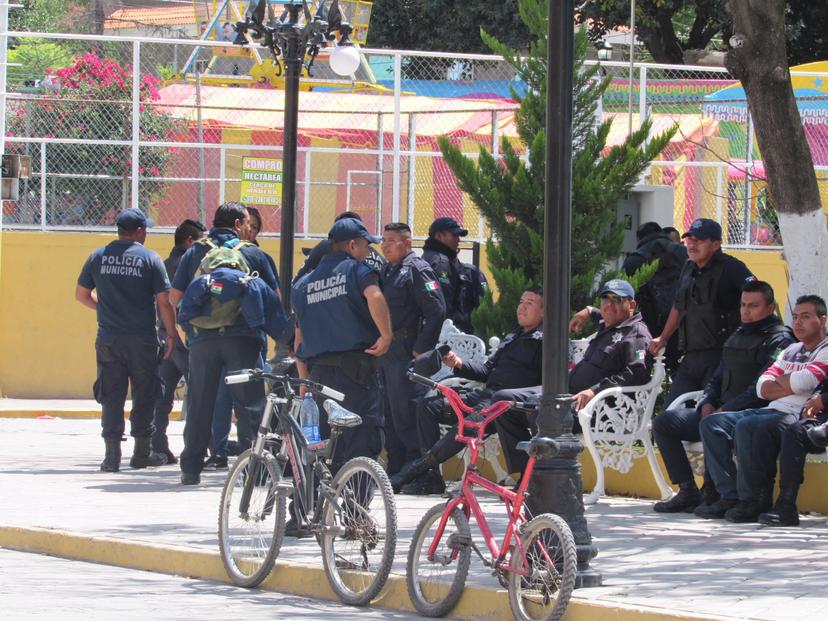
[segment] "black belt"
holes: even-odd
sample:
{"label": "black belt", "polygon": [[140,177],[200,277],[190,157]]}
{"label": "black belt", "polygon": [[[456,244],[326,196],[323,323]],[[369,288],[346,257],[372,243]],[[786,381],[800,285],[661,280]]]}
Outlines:
{"label": "black belt", "polygon": [[398,340],[407,338],[410,336],[416,336],[417,330],[416,328],[409,327],[405,327],[399,329],[394,332],[393,331],[392,340]]}
{"label": "black belt", "polygon": [[312,365],[330,366],[340,368],[350,379],[359,384],[366,384],[375,371],[375,358],[372,356],[360,350],[350,350],[350,351],[330,353],[318,356],[309,361]]}

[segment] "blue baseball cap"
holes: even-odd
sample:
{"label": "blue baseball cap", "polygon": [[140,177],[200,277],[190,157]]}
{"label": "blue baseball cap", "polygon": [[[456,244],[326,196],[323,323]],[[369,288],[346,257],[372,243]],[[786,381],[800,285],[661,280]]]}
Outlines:
{"label": "blue baseball cap", "polygon": [[682,236],[682,238],[691,236],[697,239],[704,240],[710,239],[722,241],[722,230],[720,224],[713,220],[705,218],[699,218],[694,220],[690,227]]}
{"label": "blue baseball cap", "polygon": [[459,236],[464,237],[468,234],[468,230],[464,228],[454,219],[450,217],[439,217],[433,221],[429,228],[429,236],[433,237],[437,232],[447,231],[458,234]]}
{"label": "blue baseball cap", "polygon": [[371,235],[367,229],[361,221],[353,218],[344,218],[335,222],[329,232],[329,238],[332,242],[337,243],[352,240],[361,237],[365,238],[371,243],[379,243],[382,238]]}
{"label": "blue baseball cap", "polygon": [[606,293],[612,293],[622,297],[633,299],[635,296],[635,291],[631,284],[625,280],[621,279],[614,279],[606,282],[601,289],[599,293],[602,297]]}
{"label": "blue baseball cap", "polygon": [[141,228],[147,229],[155,225],[154,221],[150,219],[140,210],[136,208],[129,208],[120,212],[116,219],[116,224],[118,228],[128,231],[132,231]]}

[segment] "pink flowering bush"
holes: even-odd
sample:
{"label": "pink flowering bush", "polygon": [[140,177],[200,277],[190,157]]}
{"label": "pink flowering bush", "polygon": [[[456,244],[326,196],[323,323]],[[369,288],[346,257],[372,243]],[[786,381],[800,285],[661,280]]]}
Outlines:
{"label": "pink flowering bush", "polygon": [[[132,68],[120,66],[116,60],[86,53],[75,58],[70,66],[50,72],[50,77],[57,90],[47,90],[37,99],[23,102],[9,117],[8,123],[11,136],[41,137],[86,140],[108,140],[129,141],[132,137]],[[73,144],[47,144],[47,174],[68,175],[57,178],[49,177],[50,183],[58,185],[56,194],[89,204],[87,222],[91,224],[101,223],[106,213],[119,209],[129,202],[131,167],[131,147],[116,145]],[[142,141],[173,141],[186,131],[186,123],[167,114],[157,111],[151,103],[159,99],[160,80],[148,74],[140,74],[140,89],[139,134]],[[140,192],[139,201],[145,209],[162,195],[166,184],[150,180],[163,176],[171,158],[170,149],[160,147],[141,147],[139,156]],[[78,177],[74,175],[97,175],[96,179]]]}

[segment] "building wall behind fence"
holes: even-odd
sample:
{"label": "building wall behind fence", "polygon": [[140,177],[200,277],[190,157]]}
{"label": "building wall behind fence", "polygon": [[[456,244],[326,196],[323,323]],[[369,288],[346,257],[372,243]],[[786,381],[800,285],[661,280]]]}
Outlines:
{"label": "building wall behind fence", "polygon": [[[0,233],[0,379],[0,396],[18,398],[91,398],[95,371],[94,343],[97,326],[94,312],[80,305],[74,298],[77,277],[84,262],[92,251],[114,239],[114,234],[94,233],[6,231]],[[785,265],[777,251],[733,252],[748,265],[757,276],[771,282],[779,300],[785,299],[787,292]],[[173,243],[172,235],[150,231],[146,245],[166,258]],[[260,238],[262,248],[273,256],[279,256],[279,239],[271,237]],[[300,242],[297,247],[293,262],[300,266],[304,259],[300,249],[315,242]],[[485,248],[481,254],[481,266],[487,270]]]}

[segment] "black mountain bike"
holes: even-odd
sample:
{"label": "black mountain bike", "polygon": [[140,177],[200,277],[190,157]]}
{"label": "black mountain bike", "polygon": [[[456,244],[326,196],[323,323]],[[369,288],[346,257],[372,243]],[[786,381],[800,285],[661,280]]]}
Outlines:
{"label": "black mountain bike", "polygon": [[[388,578],[395,552],[397,533],[396,507],[390,481],[381,466],[373,458],[357,457],[349,460],[333,475],[329,467],[343,429],[359,426],[362,421],[360,416],[347,410],[334,401],[345,399],[342,393],[312,381],[253,369],[226,376],[227,384],[271,380],[262,420],[254,446],[240,456],[229,472],[222,494],[219,517],[219,539],[222,561],[232,581],[239,586],[255,587],[268,576],[279,552],[286,528],[286,498],[290,496],[292,518],[299,532],[315,536],[322,549],[324,569],[333,590],[343,602],[354,605],[365,605],[377,596]],[[330,397],[323,403],[331,430],[330,439],[309,445],[299,425],[298,415],[302,399],[293,390],[301,384],[314,394]]]}

